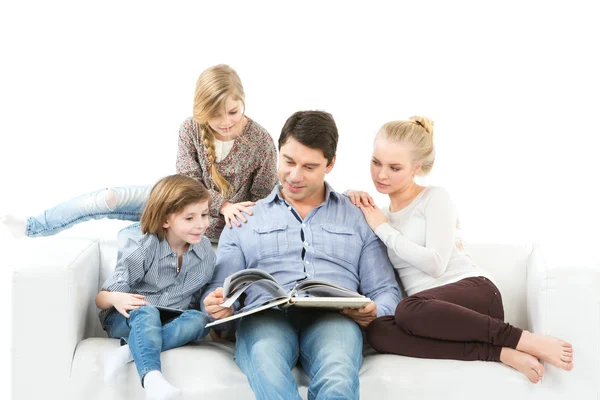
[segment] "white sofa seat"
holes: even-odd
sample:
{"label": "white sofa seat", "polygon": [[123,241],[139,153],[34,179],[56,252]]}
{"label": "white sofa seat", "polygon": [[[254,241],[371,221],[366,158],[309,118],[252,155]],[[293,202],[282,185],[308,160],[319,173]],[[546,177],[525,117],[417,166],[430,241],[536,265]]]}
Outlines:
{"label": "white sofa seat", "polygon": [[[362,399],[523,399],[598,399],[600,391],[600,270],[575,266],[547,266],[536,245],[479,244],[468,247],[475,261],[494,276],[503,297],[506,320],[517,326],[541,333],[547,333],[570,340],[575,349],[574,370],[568,373],[547,365],[545,377],[541,384],[531,385],[521,373],[499,363],[432,360],[377,354],[367,347],[360,374]],[[98,321],[94,298],[101,285],[114,268],[118,249],[115,241],[50,237],[16,242],[17,254],[25,254],[16,263],[13,274],[12,379],[14,399],[143,399],[144,395],[134,364],[129,365],[124,375],[111,387],[104,385],[98,356],[106,349],[118,346],[118,340],[107,338]],[[217,398],[242,400],[254,398],[245,376],[233,360],[233,345],[204,340],[160,354],[163,371],[168,380],[183,390],[183,399]],[[306,398],[308,378],[297,366],[294,371],[302,397]],[[37,311],[32,319],[31,310]]]}

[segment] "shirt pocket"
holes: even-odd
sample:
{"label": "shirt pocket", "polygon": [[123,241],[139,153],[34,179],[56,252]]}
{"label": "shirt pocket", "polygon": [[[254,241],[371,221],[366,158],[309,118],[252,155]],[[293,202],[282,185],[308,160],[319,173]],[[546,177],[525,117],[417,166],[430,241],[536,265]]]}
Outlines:
{"label": "shirt pocket", "polygon": [[268,257],[276,257],[284,255],[288,251],[287,229],[287,225],[268,225],[255,228],[254,230],[258,237],[258,258],[261,259]]}
{"label": "shirt pocket", "polygon": [[354,264],[357,259],[357,254],[361,248],[357,242],[357,236],[354,230],[345,226],[328,224],[322,224],[323,246],[325,255],[332,257]]}

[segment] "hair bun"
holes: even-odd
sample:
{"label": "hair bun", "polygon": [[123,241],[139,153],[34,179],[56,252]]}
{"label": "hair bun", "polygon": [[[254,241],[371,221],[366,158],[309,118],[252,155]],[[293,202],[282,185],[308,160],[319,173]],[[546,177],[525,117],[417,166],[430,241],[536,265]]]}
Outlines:
{"label": "hair bun", "polygon": [[431,135],[433,135],[433,131],[434,123],[432,120],[427,117],[421,116],[413,116],[408,119],[414,122],[414,123],[422,127]]}

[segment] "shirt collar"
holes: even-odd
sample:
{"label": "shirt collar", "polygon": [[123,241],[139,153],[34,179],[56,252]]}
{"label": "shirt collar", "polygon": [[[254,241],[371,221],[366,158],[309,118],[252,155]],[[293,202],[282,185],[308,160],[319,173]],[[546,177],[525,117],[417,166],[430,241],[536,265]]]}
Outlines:
{"label": "shirt collar", "polygon": [[[272,189],[272,192],[263,200],[267,203],[271,203],[277,200],[280,202],[286,202],[281,194],[282,185],[278,184]],[[341,195],[335,191],[331,185],[326,181],[324,181],[326,194],[324,203],[328,203],[332,200],[339,200]]]}
{"label": "shirt collar", "polygon": [[159,254],[158,259],[161,260],[166,257],[174,253],[165,237],[161,240],[159,240]]}
{"label": "shirt collar", "polygon": [[[198,258],[202,260],[206,255],[206,251],[203,244],[203,240],[208,240],[203,237],[199,243],[190,245],[186,253],[192,251],[195,253]],[[163,240],[159,241],[159,261],[166,257],[172,254],[176,254],[171,248],[165,237]]]}
{"label": "shirt collar", "polygon": [[193,251],[200,260],[203,260],[207,254],[206,246],[202,243],[206,240],[207,241],[209,240],[205,237],[203,237],[201,241],[199,243],[191,245],[188,251]]}

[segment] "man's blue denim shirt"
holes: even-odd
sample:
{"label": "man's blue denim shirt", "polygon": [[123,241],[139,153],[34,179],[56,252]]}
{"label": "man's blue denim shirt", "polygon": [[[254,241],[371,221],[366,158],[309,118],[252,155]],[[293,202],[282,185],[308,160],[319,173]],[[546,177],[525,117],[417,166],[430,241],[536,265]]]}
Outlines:
{"label": "man's blue denim shirt", "polygon": [[[300,281],[307,279],[323,280],[359,292],[377,303],[377,316],[392,315],[402,297],[395,278],[395,272],[389,260],[385,246],[368,226],[360,209],[351,203],[348,197],[334,191],[326,182],[326,200],[314,209],[302,220],[296,210],[284,200],[280,193],[280,185],[276,186],[268,197],[258,201],[252,209],[253,213],[241,227],[224,228],[219,240],[215,272],[211,281],[203,293],[201,305],[204,311],[203,298],[223,284],[225,278],[233,273],[246,268],[257,268],[270,273],[288,292]],[[253,308],[269,300],[269,296],[259,287],[251,286],[246,291],[247,295],[243,309]]]}

